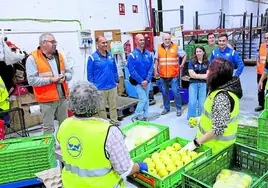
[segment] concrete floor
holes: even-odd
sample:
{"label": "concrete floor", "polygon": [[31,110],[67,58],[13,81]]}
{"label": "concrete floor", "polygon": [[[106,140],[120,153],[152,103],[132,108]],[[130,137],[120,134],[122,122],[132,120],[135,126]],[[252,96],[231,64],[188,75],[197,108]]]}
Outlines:
{"label": "concrete floor", "polygon": [[[240,114],[251,116],[258,116],[259,113],[254,112],[254,108],[258,105],[257,96],[257,92],[256,71],[256,67],[245,67],[244,71],[241,76],[241,80],[243,91],[243,97],[240,101]],[[171,109],[170,113],[164,116],[160,116],[160,117],[152,121],[154,123],[166,125],[170,128],[170,138],[176,137],[180,137],[191,140],[195,137],[196,132],[196,128],[189,128],[186,118],[187,114],[187,104],[183,108],[183,113],[181,117],[177,117],[176,114],[175,109]],[[159,114],[163,110],[162,105],[162,98],[161,94],[157,94],[159,95],[155,95],[156,103],[155,105],[149,107],[149,114]],[[121,121],[121,128],[133,122],[131,121],[132,115],[125,118]],[[134,188],[135,186],[127,182],[127,188]],[[31,133],[31,135],[37,135],[41,133]]]}

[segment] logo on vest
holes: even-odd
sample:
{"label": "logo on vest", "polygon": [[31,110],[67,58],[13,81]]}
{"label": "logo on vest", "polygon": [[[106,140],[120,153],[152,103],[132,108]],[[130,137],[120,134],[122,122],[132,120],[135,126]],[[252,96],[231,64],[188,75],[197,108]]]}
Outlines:
{"label": "logo on vest", "polygon": [[77,137],[73,136],[69,138],[68,141],[67,146],[67,150],[69,154],[70,155],[75,158],[81,157],[80,156],[82,152],[81,142]]}
{"label": "logo on vest", "polygon": [[174,49],[171,49],[171,53],[174,53]]}

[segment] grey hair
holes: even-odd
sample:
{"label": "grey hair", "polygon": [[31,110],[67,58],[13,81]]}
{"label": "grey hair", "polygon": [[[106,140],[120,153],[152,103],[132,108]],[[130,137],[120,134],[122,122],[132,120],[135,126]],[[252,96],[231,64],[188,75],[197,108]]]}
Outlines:
{"label": "grey hair", "polygon": [[74,115],[86,117],[91,117],[99,112],[101,104],[102,99],[102,95],[101,94],[93,84],[86,81],[79,81],[72,86],[70,90],[68,103],[69,107]]}
{"label": "grey hair", "polygon": [[47,38],[47,36],[50,36],[54,37],[54,35],[50,33],[43,33],[39,38],[39,45],[41,45],[43,41],[49,40]]}

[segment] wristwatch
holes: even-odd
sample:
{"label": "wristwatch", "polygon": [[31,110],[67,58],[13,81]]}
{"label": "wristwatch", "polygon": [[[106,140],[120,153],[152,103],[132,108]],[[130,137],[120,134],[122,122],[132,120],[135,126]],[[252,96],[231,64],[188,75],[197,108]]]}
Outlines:
{"label": "wristwatch", "polygon": [[196,138],[193,140],[193,141],[195,145],[197,148],[201,146],[202,144],[198,142]]}

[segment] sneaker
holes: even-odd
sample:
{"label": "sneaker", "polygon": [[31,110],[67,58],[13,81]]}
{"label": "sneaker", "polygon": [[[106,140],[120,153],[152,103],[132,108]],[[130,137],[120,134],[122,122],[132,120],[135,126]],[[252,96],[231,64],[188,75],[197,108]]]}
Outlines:
{"label": "sneaker", "polygon": [[181,116],[182,114],[181,110],[177,110],[176,114],[177,116]]}
{"label": "sneaker", "polygon": [[164,109],[161,113],[161,115],[165,115],[171,111],[169,110]]}
{"label": "sneaker", "polygon": [[255,112],[258,112],[264,110],[264,107],[260,106],[259,106],[255,108]]}
{"label": "sneaker", "polygon": [[136,115],[135,117],[132,117],[131,121],[132,119],[132,123],[133,122],[139,121],[139,119]]}
{"label": "sneaker", "polygon": [[145,121],[148,122],[149,121],[147,117],[143,117],[141,120],[141,121]]}

